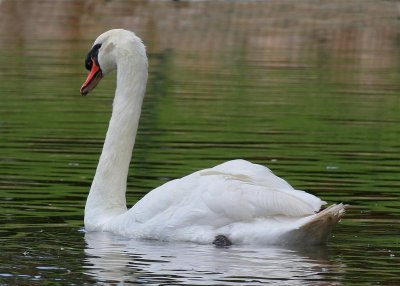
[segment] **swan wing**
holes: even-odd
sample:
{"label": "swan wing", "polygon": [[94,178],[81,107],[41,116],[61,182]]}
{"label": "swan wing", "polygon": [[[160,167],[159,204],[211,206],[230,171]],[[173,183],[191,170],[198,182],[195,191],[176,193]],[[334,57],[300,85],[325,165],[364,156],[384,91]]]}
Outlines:
{"label": "swan wing", "polygon": [[233,160],[217,166],[211,169],[200,171],[200,175],[217,176],[225,178],[225,187],[220,186],[216,188],[223,191],[228,200],[232,199],[237,206],[243,207],[246,212],[253,214],[252,217],[262,217],[282,215],[285,216],[303,216],[313,214],[319,211],[321,206],[326,203],[315,196],[300,190],[296,190],[287,182],[274,174],[266,167],[243,160]]}
{"label": "swan wing", "polygon": [[239,221],[248,221],[257,218],[276,216],[286,216],[299,217],[313,214],[318,211],[324,202],[314,196],[303,191],[293,189],[287,182],[273,174],[268,168],[242,160],[233,160],[212,168],[196,172],[183,178],[171,181],[151,191],[130,210],[137,222],[148,222],[160,223],[160,219],[165,224],[174,227],[193,224],[202,225],[210,225],[217,227]]}

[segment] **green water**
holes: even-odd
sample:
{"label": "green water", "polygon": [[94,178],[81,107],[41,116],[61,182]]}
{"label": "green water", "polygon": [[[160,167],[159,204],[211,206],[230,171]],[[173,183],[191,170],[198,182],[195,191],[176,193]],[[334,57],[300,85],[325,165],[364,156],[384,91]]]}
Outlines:
{"label": "green water", "polygon": [[[145,285],[350,285],[400,285],[400,175],[400,94],[400,51],[396,19],[382,27],[375,21],[364,26],[346,19],[331,29],[334,23],[321,21],[297,30],[278,23],[272,32],[264,32],[271,38],[283,35],[289,39],[288,44],[278,40],[272,44],[259,38],[263,31],[254,32],[252,23],[229,24],[240,36],[230,42],[230,34],[214,45],[201,36],[212,34],[217,40],[225,35],[225,25],[188,39],[187,33],[197,31],[200,19],[192,18],[167,37],[161,33],[169,24],[126,24],[123,19],[147,11],[157,14],[165,11],[198,11],[204,3],[162,3],[139,5],[137,12],[125,8],[126,2],[93,5],[107,5],[113,17],[105,15],[97,25],[83,21],[77,24],[73,16],[83,7],[93,12],[81,2],[60,1],[61,8],[45,21],[54,28],[40,33],[40,25],[28,17],[24,28],[16,33],[1,26],[0,37],[0,285],[100,284]],[[114,25],[135,29],[147,45],[150,65],[148,86],[128,180],[128,201],[131,205],[153,188],[171,179],[236,158],[241,158],[265,165],[299,189],[307,190],[330,203],[343,202],[349,205],[346,216],[336,228],[326,247],[299,249],[236,247],[225,249],[189,244],[129,240],[104,234],[85,234],[83,227],[83,208],[102,146],[110,114],[115,85],[115,74],[105,78],[90,96],[80,97],[79,89],[86,76],[83,60],[95,36]],[[208,16],[210,22],[236,8],[235,4],[220,2]],[[240,17],[247,17],[246,11],[260,10],[254,17],[262,22],[265,3],[255,1],[241,12]],[[6,0],[0,7],[0,13],[16,13],[23,8]],[[56,8],[39,0],[34,15]],[[77,25],[89,28],[85,34],[70,30]],[[280,5],[275,19],[289,17]],[[181,44],[168,39],[182,39],[186,40]],[[20,1],[33,7],[32,1]]]}

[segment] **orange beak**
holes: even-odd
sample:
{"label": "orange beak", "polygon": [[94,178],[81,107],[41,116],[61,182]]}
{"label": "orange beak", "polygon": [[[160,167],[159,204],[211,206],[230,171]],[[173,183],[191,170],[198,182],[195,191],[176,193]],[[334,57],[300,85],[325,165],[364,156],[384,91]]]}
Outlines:
{"label": "orange beak", "polygon": [[101,69],[96,63],[96,62],[92,57],[92,67],[88,76],[86,80],[81,87],[80,91],[82,95],[87,95],[91,90],[95,88],[99,81],[102,79],[103,75]]}

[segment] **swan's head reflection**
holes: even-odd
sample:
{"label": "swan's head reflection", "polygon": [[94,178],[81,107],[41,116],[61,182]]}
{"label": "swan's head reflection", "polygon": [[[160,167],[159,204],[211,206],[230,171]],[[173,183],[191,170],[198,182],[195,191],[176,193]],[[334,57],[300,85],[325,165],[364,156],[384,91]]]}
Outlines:
{"label": "swan's head reflection", "polygon": [[86,258],[85,272],[98,282],[103,283],[116,283],[121,282],[125,285],[138,283],[151,284],[169,283],[178,284],[228,284],[247,285],[271,282],[282,285],[283,281],[290,282],[290,285],[305,285],[312,284],[319,280],[318,285],[341,285],[340,279],[343,275],[342,265],[338,262],[329,260],[326,247],[311,248],[299,250],[276,248],[261,248],[246,246],[238,246],[227,248],[216,248],[210,245],[200,245],[189,243],[176,243],[155,241],[131,240],[103,232],[90,232],[85,234],[87,246],[85,250]]}

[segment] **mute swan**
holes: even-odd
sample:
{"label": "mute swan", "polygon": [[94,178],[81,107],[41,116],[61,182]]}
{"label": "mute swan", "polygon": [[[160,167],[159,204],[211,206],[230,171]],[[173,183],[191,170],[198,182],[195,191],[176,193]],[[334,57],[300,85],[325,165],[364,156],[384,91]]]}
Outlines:
{"label": "mute swan", "polygon": [[114,29],[104,33],[96,39],[85,61],[86,67],[90,72],[80,91],[82,95],[87,95],[105,75],[117,69],[117,84],[112,113],[102,152],[86,203],[84,222],[87,231],[105,231],[132,238],[187,241],[220,246],[236,244],[321,244],[325,242],[331,230],[345,212],[344,204],[333,205],[318,213],[324,202],[313,195],[295,189],[282,179],[274,175],[268,168],[242,160],[229,161],[209,169],[201,170],[180,179],[170,181],[148,193],[129,210],[126,206],[126,184],[129,166],[138,126],[142,103],[146,87],[148,63],[145,48],[141,40],[132,32],[121,29]]}

